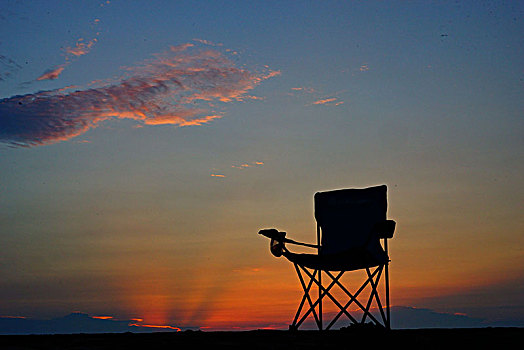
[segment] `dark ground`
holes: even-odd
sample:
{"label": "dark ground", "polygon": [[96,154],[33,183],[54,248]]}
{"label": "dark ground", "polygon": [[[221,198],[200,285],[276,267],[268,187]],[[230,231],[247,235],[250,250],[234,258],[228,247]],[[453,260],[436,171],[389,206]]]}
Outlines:
{"label": "dark ground", "polygon": [[110,334],[41,335],[16,335],[0,336],[0,349],[145,349],[250,349],[349,349],[378,349],[383,347],[394,348],[398,345],[404,348],[435,349],[461,348],[466,349],[495,347],[500,348],[521,348],[524,334],[524,328],[483,328],[479,329],[421,329],[384,331],[372,330],[343,330],[323,332],[313,331],[300,331],[296,332],[259,330],[239,332],[212,332],[190,331],[174,333],[156,333],[140,334],[132,333]]}

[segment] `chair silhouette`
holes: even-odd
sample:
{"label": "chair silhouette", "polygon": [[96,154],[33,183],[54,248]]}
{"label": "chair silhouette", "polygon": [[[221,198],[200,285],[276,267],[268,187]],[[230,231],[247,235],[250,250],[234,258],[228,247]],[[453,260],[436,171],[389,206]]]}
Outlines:
{"label": "chair silhouette", "polygon": [[[343,314],[348,318],[352,325],[363,325],[369,318],[370,324],[390,329],[389,276],[388,239],[392,238],[396,225],[395,221],[386,219],[387,205],[387,185],[381,185],[360,189],[345,189],[316,193],[314,197],[315,218],[317,223],[317,245],[299,242],[286,238],[286,232],[281,232],[275,229],[263,229],[258,233],[271,239],[270,244],[270,252],[277,257],[283,256],[293,263],[304,293],[293,321],[289,328],[296,331],[311,314],[319,330],[330,330]],[[352,292],[340,281],[345,272],[350,272],[364,269],[366,273],[359,288]],[[323,299],[328,299],[335,305],[338,312],[324,328],[323,313]],[[293,253],[287,249],[286,243],[318,249],[316,254]],[[337,300],[332,290],[336,285],[339,289],[339,293],[348,300],[344,304]],[[384,289],[379,293],[379,283],[384,273]],[[364,295],[364,291],[369,291],[366,302],[359,301]],[[378,310],[374,315],[371,311],[373,303]],[[357,311],[348,309],[352,305],[358,306]],[[323,282],[323,275],[327,276],[328,283]],[[361,313],[359,321],[355,315],[356,312]],[[381,297],[385,302],[385,307],[381,301]],[[313,296],[316,289],[318,294]]]}

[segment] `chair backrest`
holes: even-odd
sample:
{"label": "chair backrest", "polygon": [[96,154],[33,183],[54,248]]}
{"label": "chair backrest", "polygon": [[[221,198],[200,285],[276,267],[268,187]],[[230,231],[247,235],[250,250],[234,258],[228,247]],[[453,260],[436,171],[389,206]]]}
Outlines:
{"label": "chair backrest", "polygon": [[319,254],[331,254],[341,252],[350,249],[363,247],[369,242],[370,236],[375,225],[386,220],[387,204],[387,185],[381,185],[372,187],[360,189],[345,189],[316,193],[314,197],[315,209],[315,217],[322,230],[321,248]]}

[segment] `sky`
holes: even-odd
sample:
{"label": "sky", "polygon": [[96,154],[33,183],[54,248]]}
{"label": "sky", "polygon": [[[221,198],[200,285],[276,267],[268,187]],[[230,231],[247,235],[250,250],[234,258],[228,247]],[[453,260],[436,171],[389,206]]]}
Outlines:
{"label": "sky", "polygon": [[[477,321],[476,325],[524,326],[524,181],[524,3],[516,1],[365,1],[0,1],[0,7],[0,316],[7,318],[57,319],[71,313],[113,320],[135,320],[132,324],[179,328],[228,329],[288,328],[301,298],[301,288],[291,263],[270,255],[267,239],[256,234],[260,229],[275,227],[297,241],[314,242],[316,234],[312,203],[315,191],[388,185],[388,218],[397,221],[395,236],[389,243],[391,302],[400,316],[411,310]],[[425,317],[413,326],[426,326]]]}

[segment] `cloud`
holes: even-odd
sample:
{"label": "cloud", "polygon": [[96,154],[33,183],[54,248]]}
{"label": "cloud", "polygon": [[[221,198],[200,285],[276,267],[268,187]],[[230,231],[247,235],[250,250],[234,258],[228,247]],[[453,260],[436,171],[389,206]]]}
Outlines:
{"label": "cloud", "polygon": [[219,43],[215,43],[204,39],[200,39],[196,38],[192,40],[206,45],[213,46],[221,46],[224,44]]}
{"label": "cloud", "polygon": [[[240,164],[231,165],[230,168],[243,170],[244,169],[263,166],[265,162],[259,161],[251,161],[253,162],[238,163]],[[213,167],[211,175],[212,177],[225,178],[226,176],[223,172]]]}
{"label": "cloud", "polygon": [[330,103],[328,102],[333,102],[337,100],[336,98],[327,98],[329,99],[324,99],[318,100],[312,103],[316,105]]}
{"label": "cloud", "polygon": [[286,93],[288,96],[299,97],[307,96],[308,100],[310,101],[314,98],[313,102],[306,103],[306,106],[319,105],[325,105],[338,106],[344,104],[345,102],[341,100],[337,96],[345,92],[345,90],[332,93],[324,93],[314,88],[310,87],[303,87],[299,86],[297,87],[291,87],[291,92]]}
{"label": "cloud", "polygon": [[233,165],[230,167],[238,169],[243,169],[258,166],[264,165],[264,163],[259,161],[253,161],[255,162],[247,163],[243,163],[239,165]]}
{"label": "cloud", "polygon": [[76,312],[63,317],[52,319],[34,319],[23,317],[0,317],[0,334],[64,334],[87,333],[138,332],[136,333],[167,331],[180,331],[180,328],[169,325],[158,325],[142,324],[142,319],[121,320],[117,320],[110,316],[90,316],[84,313]]}
{"label": "cloud", "polygon": [[313,102],[312,104],[315,105],[322,105],[331,104],[336,106],[340,105],[344,103],[344,101],[341,101],[334,97],[335,98],[327,98],[318,100]]}
{"label": "cloud", "polygon": [[70,55],[77,57],[87,54],[91,49],[93,45],[97,42],[97,39],[95,38],[88,42],[84,42],[82,38],[80,38],[74,47],[69,47],[65,48],[65,52]]}
{"label": "cloud", "polygon": [[181,329],[177,327],[166,325],[168,326],[162,325],[156,325],[144,324],[132,323],[128,325],[131,327],[139,327],[147,329],[152,329],[151,331],[165,330],[172,331],[180,331]]}
{"label": "cloud", "polygon": [[37,81],[48,80],[53,80],[58,78],[58,77],[62,72],[65,68],[65,64],[48,70],[41,75],[41,76],[36,79]]}
{"label": "cloud", "polygon": [[66,47],[64,50],[66,54],[66,62],[61,65],[51,69],[49,69],[36,79],[37,81],[48,80],[53,80],[57,79],[67,66],[72,62],[72,58],[76,58],[85,55],[90,51],[92,47],[97,41],[96,37],[89,42],[85,43],[81,37],[77,42],[74,47]]}
{"label": "cloud", "polygon": [[[58,78],[58,77],[68,65],[72,63],[75,59],[79,57],[87,54],[98,40],[96,37],[86,43],[83,38],[79,38],[76,43],[73,47],[67,47],[64,49],[65,55],[65,63],[61,64],[61,65],[51,69],[49,69],[36,79],[38,81],[49,80],[53,80]],[[93,21],[93,25],[96,26],[101,22],[98,18]],[[101,33],[97,32],[95,35],[97,36]]]}
{"label": "cloud", "polygon": [[102,122],[114,118],[135,120],[144,125],[164,125],[185,126],[206,124],[223,116],[209,105],[217,101],[225,103],[244,100],[246,93],[265,80],[280,73],[272,71],[257,74],[235,67],[234,63],[218,51],[195,49],[193,44],[172,47],[167,53],[159,54],[138,66],[126,68],[126,73],[119,81],[84,90],[51,90],[7,98],[0,100],[0,142],[14,147],[21,146],[26,147],[51,144],[73,138],[95,128]]}
{"label": "cloud", "polygon": [[302,92],[311,94],[316,92],[315,89],[314,89],[310,87],[292,87],[291,90],[296,91],[300,91]]}
{"label": "cloud", "polygon": [[0,82],[4,81],[10,77],[13,73],[21,69],[22,67],[12,59],[4,55],[0,54]]}

